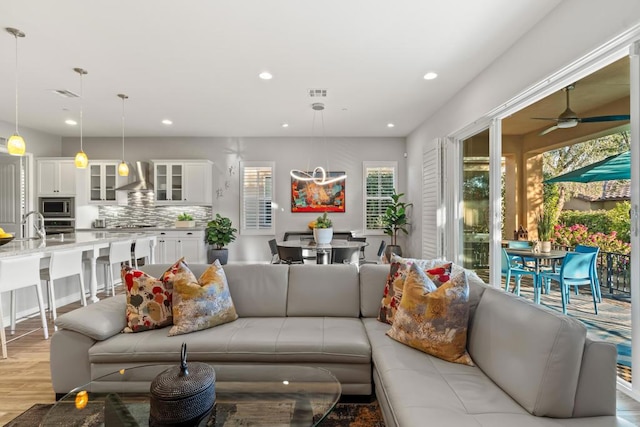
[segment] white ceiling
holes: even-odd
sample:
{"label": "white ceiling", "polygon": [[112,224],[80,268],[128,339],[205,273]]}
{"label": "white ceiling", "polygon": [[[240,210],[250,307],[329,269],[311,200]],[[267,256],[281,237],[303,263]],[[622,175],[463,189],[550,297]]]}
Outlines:
{"label": "white ceiling", "polygon": [[[310,136],[313,113],[308,88],[327,88],[324,116],[326,136],[406,136],[501,54],[557,5],[560,0],[457,0],[437,1],[415,0],[217,0],[55,0],[1,0],[0,5],[0,28],[15,27],[26,33],[26,38],[18,39],[19,67],[20,125],[57,135],[79,136],[79,128],[64,124],[65,118],[79,118],[80,99],[65,99],[51,91],[60,88],[80,93],[80,76],[72,70],[77,66],[89,71],[84,78],[84,136],[121,136],[121,101],[116,94],[126,93],[126,136]],[[3,30],[0,36],[0,120],[14,123],[14,92],[15,38]],[[258,73],[267,70],[275,76],[271,81],[259,80]],[[422,76],[430,70],[439,73],[437,80],[425,81]],[[170,128],[160,123],[165,117],[175,122]],[[397,126],[388,129],[386,123],[393,122]]]}

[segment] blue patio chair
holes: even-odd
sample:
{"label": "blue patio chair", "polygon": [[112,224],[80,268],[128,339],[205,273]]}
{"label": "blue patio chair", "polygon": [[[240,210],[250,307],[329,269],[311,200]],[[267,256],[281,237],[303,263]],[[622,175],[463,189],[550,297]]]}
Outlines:
{"label": "blue patio chair", "polygon": [[521,277],[524,275],[528,275],[532,276],[534,284],[534,301],[537,293],[537,276],[535,271],[523,268],[519,264],[512,261],[504,248],[502,248],[502,257],[501,272],[503,276],[506,276],[505,283],[505,291],[509,292],[510,277],[513,275],[515,282],[514,292],[516,295],[520,295],[520,287]]}
{"label": "blue patio chair", "polygon": [[558,282],[560,288],[563,313],[567,313],[566,305],[569,301],[570,286],[589,285],[591,289],[595,314],[598,314],[597,307],[597,296],[595,288],[595,281],[592,274],[592,264],[596,254],[595,252],[587,253],[570,252],[564,257],[560,272],[546,271],[540,273],[540,282],[545,283],[548,290],[551,280]]}
{"label": "blue patio chair", "polygon": [[[577,245],[575,248],[575,252],[582,253],[594,253],[596,254],[593,260],[592,267],[592,274],[595,282],[595,286],[598,302],[602,302],[601,296],[601,292],[599,279],[597,273],[597,264],[598,256],[600,248],[598,247],[582,245]],[[576,285],[575,290],[576,296],[578,293],[578,288]]]}
{"label": "blue patio chair", "polygon": [[[534,258],[515,255],[510,255],[510,260],[521,264],[522,267],[533,267],[532,263],[535,264],[535,260]],[[507,242],[507,248],[518,249],[531,249],[530,241],[511,240]]]}

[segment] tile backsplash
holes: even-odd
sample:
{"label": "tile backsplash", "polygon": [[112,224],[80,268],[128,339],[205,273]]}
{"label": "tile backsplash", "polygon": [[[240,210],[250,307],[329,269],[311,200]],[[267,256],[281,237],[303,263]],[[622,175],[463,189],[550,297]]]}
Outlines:
{"label": "tile backsplash", "polygon": [[192,214],[197,226],[204,226],[213,217],[213,210],[211,206],[176,206],[156,205],[154,199],[154,193],[130,192],[128,195],[128,206],[99,206],[98,210],[99,218],[106,218],[106,226],[109,228],[134,224],[147,224],[157,226],[173,226],[179,214],[184,213]]}

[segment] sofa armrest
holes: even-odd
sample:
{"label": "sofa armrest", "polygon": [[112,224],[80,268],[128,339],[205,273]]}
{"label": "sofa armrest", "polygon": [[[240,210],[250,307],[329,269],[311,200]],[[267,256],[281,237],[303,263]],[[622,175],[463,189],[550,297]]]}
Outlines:
{"label": "sofa armrest", "polygon": [[80,333],[68,330],[60,330],[55,332],[51,338],[50,349],[50,370],[53,388],[57,396],[61,397],[72,389],[91,382],[91,369],[89,359],[89,349],[93,346],[96,341],[89,337]]}
{"label": "sofa armrest", "polygon": [[593,341],[587,338],[585,343],[574,406],[573,417],[586,417],[616,414],[616,387],[617,379],[616,365],[617,351],[615,345],[600,341]]}
{"label": "sofa armrest", "polygon": [[118,295],[72,311],[59,316],[55,321],[56,327],[77,332],[98,341],[102,341],[121,332],[126,326],[126,295]]}

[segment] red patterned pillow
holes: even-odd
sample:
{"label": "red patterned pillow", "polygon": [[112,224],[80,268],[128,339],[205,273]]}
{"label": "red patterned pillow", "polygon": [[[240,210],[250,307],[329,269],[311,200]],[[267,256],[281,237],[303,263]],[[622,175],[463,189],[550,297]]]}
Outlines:
{"label": "red patterned pillow", "polygon": [[125,266],[122,270],[122,275],[126,288],[127,303],[126,314],[127,325],[123,331],[127,333],[138,332],[166,327],[173,324],[172,305],[173,278],[177,270],[183,263],[183,259],[180,259],[162,274],[160,278],[155,278],[141,271]]}

